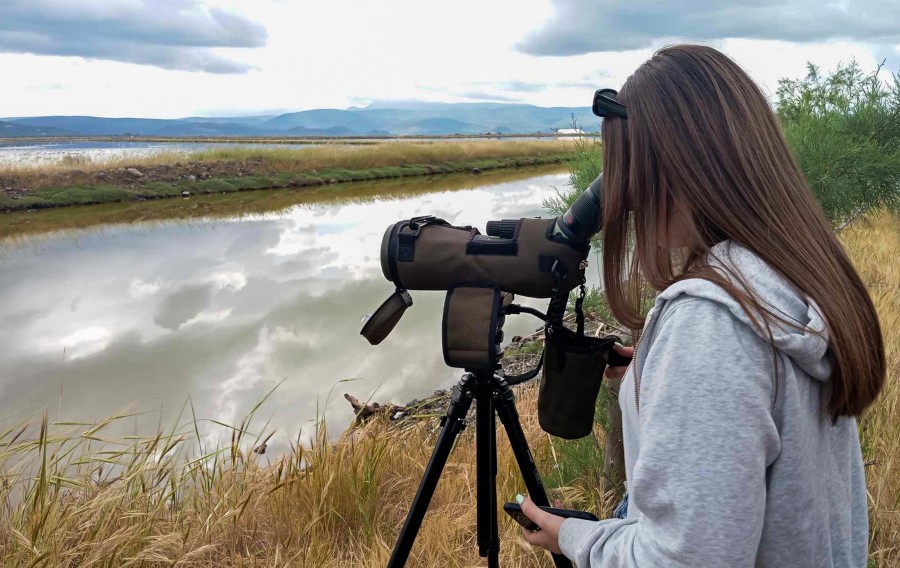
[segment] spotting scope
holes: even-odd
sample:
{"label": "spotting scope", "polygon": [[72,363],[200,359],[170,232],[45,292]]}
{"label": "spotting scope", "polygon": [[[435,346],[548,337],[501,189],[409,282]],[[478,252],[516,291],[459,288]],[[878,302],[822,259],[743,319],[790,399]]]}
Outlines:
{"label": "spotting scope", "polygon": [[503,291],[538,298],[550,297],[553,286],[551,274],[554,264],[562,272],[567,292],[581,283],[579,267],[587,255],[591,237],[601,229],[602,215],[602,174],[597,177],[564,214],[554,218],[530,218],[495,220],[487,223],[485,235],[472,226],[454,226],[433,216],[418,217],[392,224],[384,233],[381,250],[381,263],[384,276],[399,288],[407,290],[446,290],[459,283],[494,282]]}

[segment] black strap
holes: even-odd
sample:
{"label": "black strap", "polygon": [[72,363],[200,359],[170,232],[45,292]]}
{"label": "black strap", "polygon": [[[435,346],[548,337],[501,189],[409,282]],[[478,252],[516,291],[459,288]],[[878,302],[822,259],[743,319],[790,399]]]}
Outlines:
{"label": "black strap", "polygon": [[415,241],[418,233],[403,232],[401,231],[398,236],[398,247],[397,260],[403,262],[412,262],[414,259]]}
{"label": "black strap", "polygon": [[553,283],[545,328],[545,330],[548,334],[553,327],[562,327],[567,302],[568,294],[564,289],[563,282],[565,277],[563,265],[557,258],[553,265],[551,272]]}
{"label": "black strap", "polygon": [[[562,316],[565,310],[567,295],[563,291],[564,270],[559,259],[554,258],[550,269],[554,282],[545,325],[545,342],[556,326],[562,327]],[[584,336],[584,314],[582,306],[586,293],[585,284],[586,280],[585,275],[586,262],[582,262],[580,267],[582,278],[582,282],[576,304],[576,310],[577,331],[580,336]],[[542,353],[536,367],[522,374],[505,377],[506,382],[511,386],[531,379],[539,373],[543,364],[545,349]],[[542,264],[545,259],[541,258]]]}
{"label": "black strap", "polygon": [[511,386],[527,381],[535,377],[540,372],[544,358],[544,351],[542,351],[540,358],[535,368],[532,369],[521,374],[510,376],[505,376],[504,380]]}
{"label": "black strap", "polygon": [[[562,263],[556,258],[550,257],[554,259],[550,271],[553,278],[553,288],[551,292],[551,298],[544,327],[545,339],[545,343],[554,326],[562,326],[562,316],[565,310],[566,296],[562,291],[564,277]],[[524,373],[504,378],[509,385],[514,385],[529,380],[537,375],[541,370],[543,363],[545,350],[544,350],[535,368]],[[540,260],[544,263],[544,257]]]}
{"label": "black strap", "polygon": [[575,303],[575,307],[577,330],[577,335],[582,337],[584,336],[585,316],[583,309],[583,304],[586,293],[585,286],[583,282],[579,287],[578,295]]}
{"label": "black strap", "polygon": [[397,260],[403,262],[410,262],[414,261],[415,242],[422,228],[431,225],[449,226],[449,222],[431,215],[411,218],[407,224],[410,231],[405,232],[401,229],[398,235],[398,245]]}

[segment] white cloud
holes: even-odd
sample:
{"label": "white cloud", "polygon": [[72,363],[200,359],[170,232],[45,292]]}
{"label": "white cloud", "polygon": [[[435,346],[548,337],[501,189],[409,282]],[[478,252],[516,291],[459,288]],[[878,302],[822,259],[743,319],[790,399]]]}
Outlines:
{"label": "white cloud", "polygon": [[129,296],[133,299],[140,299],[155,294],[162,288],[162,284],[158,280],[150,281],[146,281],[139,279],[133,279],[129,287]]}
{"label": "white cloud", "polygon": [[166,69],[223,73],[244,73],[250,66],[217,53],[208,48],[232,47],[243,48],[264,46],[267,35],[265,28],[237,13],[225,10],[217,6],[207,6],[199,0],[99,0],[75,3],[65,0],[5,0],[0,25],[0,51],[44,55],[78,56],[92,59],[109,60],[155,66]]}
{"label": "white cloud", "polygon": [[[264,27],[269,39],[263,48],[210,48],[215,54],[254,69],[245,75],[218,75],[161,69],[157,67],[71,57],[0,53],[0,69],[17,80],[4,84],[3,116],[59,114],[165,117],[189,116],[201,110],[208,114],[250,113],[271,109],[343,108],[378,99],[416,99],[436,101],[471,101],[473,96],[498,100],[508,99],[545,106],[587,106],[595,87],[617,86],[666,39],[653,39],[647,48],[559,57],[537,57],[517,51],[515,45],[553,20],[553,6],[545,0],[492,1],[460,0],[451,4],[409,0],[302,2],[281,2],[274,0],[208,0],[202,6],[240,13]],[[896,45],[870,44],[860,40],[820,40],[802,43],[780,40],[728,39],[710,41],[731,55],[773,94],[779,77],[803,77],[807,59],[828,69],[855,56],[868,69],[887,56],[889,68],[897,69],[900,58]],[[573,23],[572,34],[598,34]],[[700,31],[683,36],[687,41],[709,37]],[[60,88],[33,89],[28,87],[57,84]]]}
{"label": "white cloud", "polygon": [[219,289],[233,291],[239,291],[245,287],[247,283],[247,279],[245,274],[239,271],[222,271],[210,275],[207,280]]}
{"label": "white cloud", "polygon": [[660,2],[656,0],[632,0],[625,2],[606,0],[553,0],[554,12],[544,25],[527,36],[518,46],[525,52],[536,55],[574,55],[586,53],[631,50],[651,47],[661,39],[682,38],[704,41],[732,38],[810,42],[849,40],[894,44],[900,41],[900,4],[893,0],[844,0],[840,2],[823,2],[816,0],[765,0],[749,3],[744,0],[683,0],[679,2]]}
{"label": "white cloud", "polygon": [[[58,345],[62,347],[65,360],[73,360],[92,355],[101,352],[108,346],[112,336],[111,332],[108,328],[97,326],[90,326],[78,330],[60,339]],[[55,349],[54,345],[48,345],[49,350]]]}

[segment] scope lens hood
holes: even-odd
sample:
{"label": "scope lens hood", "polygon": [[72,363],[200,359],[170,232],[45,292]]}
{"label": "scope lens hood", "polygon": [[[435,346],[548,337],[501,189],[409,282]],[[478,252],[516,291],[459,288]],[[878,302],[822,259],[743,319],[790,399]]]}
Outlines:
{"label": "scope lens hood", "polygon": [[396,273],[396,251],[392,244],[402,226],[406,224],[406,221],[400,221],[387,227],[382,240],[381,247],[381,254],[380,258],[383,275],[389,281],[393,282],[400,287],[399,277]]}

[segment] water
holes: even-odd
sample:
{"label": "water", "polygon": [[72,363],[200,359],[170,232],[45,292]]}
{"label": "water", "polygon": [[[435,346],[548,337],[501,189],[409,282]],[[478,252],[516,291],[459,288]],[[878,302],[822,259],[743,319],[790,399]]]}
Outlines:
{"label": "water", "polygon": [[[391,222],[429,212],[456,224],[484,226],[488,219],[546,215],[541,201],[568,182],[565,172],[469,188],[409,195],[381,183],[381,197],[349,203],[331,201],[296,205],[277,213],[216,219],[111,225],[0,242],[0,415],[10,419],[33,417],[47,409],[51,420],[82,421],[101,419],[129,406],[144,414],[128,426],[141,431],[176,420],[189,396],[199,417],[235,425],[269,391],[280,384],[261,411],[278,433],[269,445],[284,446],[301,430],[308,434],[316,416],[324,413],[335,432],[347,426],[353,413],[342,395],[346,391],[360,398],[401,404],[453,385],[461,371],[445,367],[441,353],[440,319],[444,293],[412,291],[415,304],[385,342],[373,348],[359,334],[361,317],[375,309],[393,289],[381,274],[379,245],[385,229]],[[506,323],[507,337],[532,331],[540,322],[528,316],[515,316]],[[210,437],[224,433],[211,422],[205,422]],[[531,300],[528,304],[545,308],[545,301]]]}

